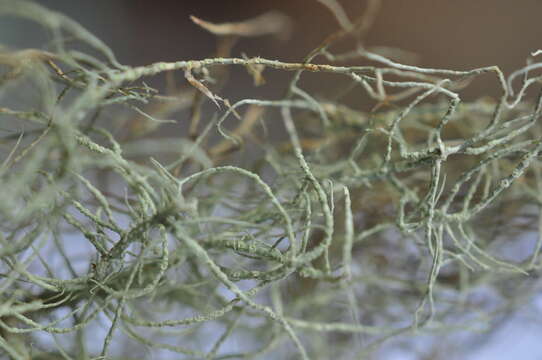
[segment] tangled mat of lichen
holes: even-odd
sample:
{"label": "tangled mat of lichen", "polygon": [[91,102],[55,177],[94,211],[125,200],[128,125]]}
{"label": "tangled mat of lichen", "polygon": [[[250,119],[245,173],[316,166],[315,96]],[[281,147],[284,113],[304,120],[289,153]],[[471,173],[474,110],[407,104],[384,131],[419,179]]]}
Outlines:
{"label": "tangled mat of lichen", "polygon": [[[248,36],[282,36],[290,20],[275,11],[240,23],[215,24],[193,17],[194,25],[217,34],[218,53],[206,59],[156,63],[138,67],[122,66],[104,43],[73,20],[30,1],[0,1],[0,16],[14,16],[37,23],[53,35],[47,50],[0,48],[0,155],[0,349],[13,359],[92,358],[168,358],[167,353],[187,359],[268,358],[353,359],[371,355],[389,341],[439,333],[446,334],[491,329],[496,321],[531,299],[539,285],[542,170],[538,156],[542,150],[541,96],[531,99],[523,95],[539,88],[542,77],[531,74],[541,67],[535,51],[528,65],[507,77],[495,66],[463,71],[423,68],[402,62],[403,51],[362,46],[380,2],[370,0],[364,13],[351,21],[335,0],[321,1],[342,27],[299,63],[229,55],[236,39]],[[289,73],[290,79],[281,97],[229,99],[224,86],[231,68],[244,68],[256,86],[273,81],[272,73]],[[323,99],[302,86],[302,79],[326,75],[347,83],[345,93]],[[464,102],[460,92],[480,77],[494,77],[502,96]],[[146,85],[146,78],[170,76],[184,79],[175,90],[159,91]],[[342,100],[349,93],[372,105],[363,111]],[[347,39],[353,45],[350,52],[335,54],[332,44]],[[272,136],[277,128],[283,129],[283,136]]]}

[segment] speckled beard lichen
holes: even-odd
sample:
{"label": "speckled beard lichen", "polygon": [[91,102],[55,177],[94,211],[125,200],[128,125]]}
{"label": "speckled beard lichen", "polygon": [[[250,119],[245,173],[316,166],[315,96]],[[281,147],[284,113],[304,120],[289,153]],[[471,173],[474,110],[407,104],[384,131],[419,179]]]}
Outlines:
{"label": "speckled beard lichen", "polygon": [[[534,296],[539,274],[541,179],[541,100],[524,98],[527,89],[539,89],[541,77],[529,74],[541,66],[535,60],[506,79],[497,66],[461,71],[424,68],[401,63],[401,50],[385,56],[360,46],[380,4],[370,0],[364,15],[350,19],[335,1],[321,1],[342,26],[304,59],[294,63],[255,57],[231,58],[232,38],[277,33],[290,20],[276,12],[239,23],[213,24],[193,17],[197,24],[221,37],[216,57],[130,67],[119,63],[108,46],[74,21],[30,1],[0,1],[0,13],[38,23],[53,36],[46,50],[2,48],[0,55],[1,137],[0,198],[0,348],[12,359],[93,358],[129,358],[132,350],[141,358],[157,358],[163,349],[187,359],[268,358],[356,359],[375,351],[389,338],[492,328],[493,321]],[[224,89],[225,74],[233,67],[243,67],[254,80],[255,86],[274,81],[271,72],[289,72],[291,80],[282,98],[229,99]],[[357,96],[373,103],[372,110],[359,110],[337,97],[323,100],[300,86],[300,79],[325,74],[349,81]],[[481,94],[476,101],[463,102],[460,92],[479,76],[494,76],[503,96],[494,99]],[[145,79],[173,73],[186,79],[177,93],[166,93],[146,86]],[[185,108],[193,109],[177,122],[190,125],[165,137],[147,137],[171,122],[163,120]],[[357,39],[348,53],[334,53],[333,43],[350,37]],[[537,238],[520,257],[511,247],[529,236]],[[280,123],[286,131],[282,139],[271,140],[266,131]],[[511,85],[520,78],[519,92]],[[358,65],[342,66],[344,60]]]}

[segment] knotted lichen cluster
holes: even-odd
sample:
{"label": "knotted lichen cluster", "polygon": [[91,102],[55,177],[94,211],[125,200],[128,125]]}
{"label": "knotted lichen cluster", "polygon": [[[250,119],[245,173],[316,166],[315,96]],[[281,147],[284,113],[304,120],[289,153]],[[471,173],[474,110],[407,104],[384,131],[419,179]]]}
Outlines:
{"label": "knotted lichen cluster", "polygon": [[[266,358],[359,358],[379,350],[390,338],[405,339],[437,332],[451,333],[492,328],[493,322],[531,298],[539,285],[541,177],[541,97],[524,96],[540,89],[539,63],[532,61],[506,78],[496,66],[463,71],[424,68],[401,63],[402,52],[362,46],[380,2],[370,0],[365,13],[351,22],[335,1],[319,1],[329,8],[342,27],[298,64],[255,57],[230,57],[236,37],[278,32],[289,20],[276,12],[241,23],[212,24],[194,17],[195,23],[221,36],[216,57],[132,67],[120,64],[103,42],[69,18],[25,0],[0,1],[0,16],[14,16],[38,23],[54,36],[46,50],[2,48],[0,55],[0,143],[2,147],[0,171],[0,349],[13,359],[165,357],[163,349],[187,359]],[[228,99],[222,83],[231,67],[244,67],[257,85],[273,82],[272,72],[289,72],[291,78],[282,97]],[[350,83],[344,94],[323,98],[302,87],[301,79],[325,74]],[[462,101],[461,92],[480,76],[494,76],[502,97]],[[179,91],[163,93],[146,85],[145,78],[172,75],[186,79]],[[354,50],[337,55],[331,45],[348,38]],[[372,106],[364,110],[342,99],[350,93]],[[74,50],[73,38],[89,51]],[[168,135],[153,136],[169,125]]]}

